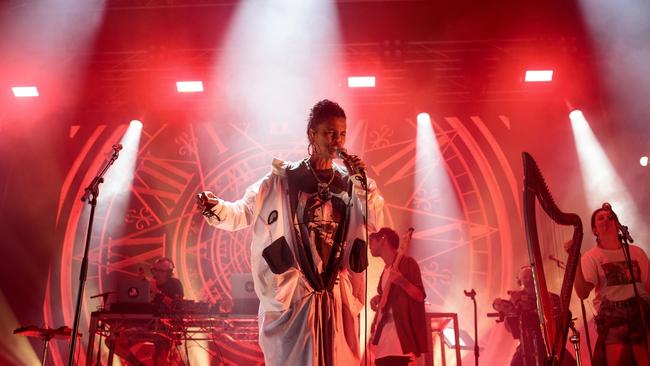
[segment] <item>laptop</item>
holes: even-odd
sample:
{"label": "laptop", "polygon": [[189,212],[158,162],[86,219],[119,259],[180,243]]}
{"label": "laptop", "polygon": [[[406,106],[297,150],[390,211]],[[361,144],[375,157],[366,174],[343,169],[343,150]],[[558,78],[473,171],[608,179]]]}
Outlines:
{"label": "laptop", "polygon": [[242,273],[238,274],[232,274],[230,278],[231,282],[231,296],[233,305],[232,314],[241,315],[257,315],[259,308],[259,300],[254,290],[253,278],[251,273]]}
{"label": "laptop", "polygon": [[118,291],[117,302],[124,303],[151,303],[151,285],[149,281],[143,279],[123,278],[118,283]]}

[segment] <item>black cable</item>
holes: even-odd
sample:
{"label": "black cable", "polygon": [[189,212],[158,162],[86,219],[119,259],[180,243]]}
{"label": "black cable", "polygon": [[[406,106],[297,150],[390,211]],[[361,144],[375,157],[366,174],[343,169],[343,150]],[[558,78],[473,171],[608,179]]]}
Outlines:
{"label": "black cable", "polygon": [[369,244],[369,231],[368,226],[369,216],[368,218],[369,213],[368,204],[369,206],[368,187],[368,183],[367,178],[364,174],[365,186],[365,212],[364,223],[365,229],[366,251],[366,258],[367,266],[365,270],[364,295],[364,338],[364,353],[365,363],[367,366],[369,361],[368,348],[368,331],[367,333],[368,327],[368,274],[369,260],[368,256]]}

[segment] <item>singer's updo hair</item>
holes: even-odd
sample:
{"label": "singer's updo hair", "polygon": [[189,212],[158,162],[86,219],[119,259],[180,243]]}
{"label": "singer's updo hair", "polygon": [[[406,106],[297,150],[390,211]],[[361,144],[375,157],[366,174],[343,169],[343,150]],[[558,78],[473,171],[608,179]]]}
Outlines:
{"label": "singer's updo hair", "polygon": [[326,122],[334,118],[346,118],[345,112],[341,106],[337,103],[327,99],[323,99],[315,104],[311,109],[308,120],[307,129],[308,140],[309,138],[309,130],[311,129],[315,130],[318,125],[322,123]]}

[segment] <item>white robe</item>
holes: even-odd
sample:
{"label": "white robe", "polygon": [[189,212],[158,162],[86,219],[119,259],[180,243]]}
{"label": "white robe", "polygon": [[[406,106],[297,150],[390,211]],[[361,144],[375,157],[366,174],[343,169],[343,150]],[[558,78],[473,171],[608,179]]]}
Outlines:
{"label": "white robe", "polygon": [[[364,220],[366,200],[364,188],[355,184],[351,199],[345,194],[346,204],[351,204],[347,236],[343,243],[343,259],[337,282],[332,291],[314,291],[299,267],[295,247],[295,233],[288,188],[287,169],[290,163],[274,159],[272,171],[247,189],[243,197],[235,202],[221,201],[212,209],[217,217],[206,218],[209,224],[220,229],[234,231],[253,225],[251,249],[251,264],[255,290],[260,300],[259,319],[259,341],[267,366],[281,365],[312,366],[326,365],[325,358],[330,359],[333,365],[358,365],[360,360],[359,347],[359,314],[365,303],[365,273],[356,273],[350,266],[350,252],[355,238],[366,242]],[[264,249],[285,236],[293,263],[289,269],[280,274],[273,273],[263,254]],[[383,222],[383,199],[377,190],[375,181],[368,179],[368,228],[370,232],[378,231]],[[331,355],[324,355],[322,333],[322,326],[333,326],[333,351]],[[322,320],[322,316],[331,317],[330,321]]]}

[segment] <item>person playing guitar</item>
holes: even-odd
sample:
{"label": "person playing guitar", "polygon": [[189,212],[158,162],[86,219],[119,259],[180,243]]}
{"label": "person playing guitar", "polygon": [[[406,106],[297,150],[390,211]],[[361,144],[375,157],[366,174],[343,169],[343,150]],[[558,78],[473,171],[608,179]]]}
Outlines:
{"label": "person playing guitar", "polygon": [[410,228],[400,246],[399,235],[392,229],[385,227],[370,235],[370,251],[373,256],[382,258],[385,263],[385,267],[378,286],[378,294],[371,299],[371,308],[377,312],[371,330],[371,341],[376,365],[408,365],[414,358],[427,351],[426,341],[427,337],[424,302],[426,296],[418,263],[412,258],[404,254],[410,241],[414,229]]}

